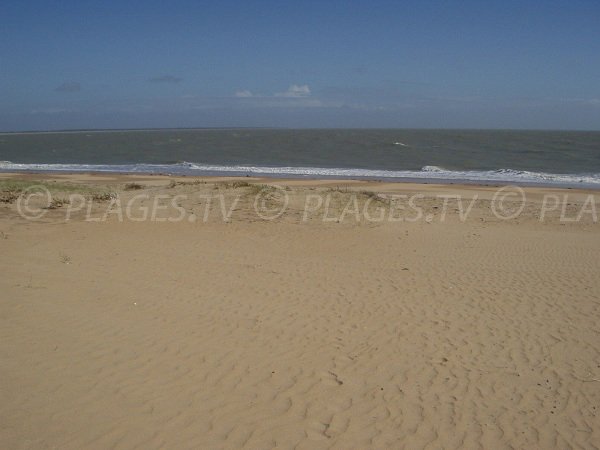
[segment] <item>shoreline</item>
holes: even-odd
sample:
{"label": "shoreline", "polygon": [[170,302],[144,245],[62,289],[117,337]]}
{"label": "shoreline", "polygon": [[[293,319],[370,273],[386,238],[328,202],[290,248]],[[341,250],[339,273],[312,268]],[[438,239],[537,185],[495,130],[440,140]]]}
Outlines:
{"label": "shoreline", "polygon": [[74,170],[0,170],[0,180],[3,176],[14,177],[22,176],[26,178],[45,177],[107,177],[128,179],[151,177],[173,178],[192,179],[190,178],[213,180],[225,179],[232,180],[261,180],[272,182],[302,181],[307,184],[316,183],[314,184],[337,182],[376,183],[406,185],[421,185],[425,186],[432,185],[442,186],[487,187],[516,186],[528,189],[572,190],[575,191],[594,192],[600,191],[600,184],[578,183],[548,183],[508,180],[504,181],[498,180],[480,180],[458,179],[431,178],[348,176],[339,176],[333,175],[329,176],[319,175],[314,176],[279,174],[247,174],[240,172],[229,173],[225,172],[213,172],[205,174],[155,172],[138,172]]}
{"label": "shoreline", "polygon": [[159,173],[88,172],[22,171],[4,172],[0,171],[0,180],[6,179],[27,180],[58,180],[85,183],[126,183],[136,181],[158,181],[167,183],[173,180],[185,182],[195,180],[218,183],[238,181],[242,182],[287,184],[300,187],[323,187],[347,184],[357,188],[364,187],[378,188],[385,191],[394,190],[417,190],[421,188],[425,191],[449,189],[453,190],[484,191],[510,185],[520,187],[525,191],[534,193],[557,192],[588,194],[598,194],[599,187],[587,187],[491,182],[484,183],[454,180],[443,181],[434,179],[430,181],[416,180],[374,179],[350,177],[346,178],[334,177],[321,177],[317,178],[295,177],[258,176],[202,175],[194,175]]}

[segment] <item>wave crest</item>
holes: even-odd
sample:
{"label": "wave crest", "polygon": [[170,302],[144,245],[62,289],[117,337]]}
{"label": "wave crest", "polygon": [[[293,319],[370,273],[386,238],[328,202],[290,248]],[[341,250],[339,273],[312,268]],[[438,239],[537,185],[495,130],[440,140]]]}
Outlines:
{"label": "wave crest", "polygon": [[187,175],[226,175],[238,176],[242,175],[316,178],[325,177],[426,180],[481,182],[526,183],[552,185],[586,185],[592,187],[600,187],[600,173],[582,174],[559,174],[510,169],[506,168],[494,170],[482,171],[473,170],[467,171],[448,170],[438,166],[425,166],[420,170],[390,170],[347,168],[291,167],[278,167],[243,165],[212,165],[182,161],[172,164],[123,164],[119,165],[69,164],[25,164],[0,161],[0,171],[97,172],[134,173],[161,173]]}

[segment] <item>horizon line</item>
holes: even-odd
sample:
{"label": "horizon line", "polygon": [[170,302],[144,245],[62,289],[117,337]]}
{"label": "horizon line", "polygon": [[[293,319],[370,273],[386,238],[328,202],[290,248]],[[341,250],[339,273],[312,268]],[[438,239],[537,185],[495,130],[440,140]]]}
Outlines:
{"label": "horizon line", "polygon": [[339,130],[411,130],[434,131],[509,131],[526,132],[530,131],[541,132],[600,132],[600,129],[579,129],[557,128],[500,128],[476,127],[472,128],[456,127],[309,127],[255,126],[230,126],[216,127],[151,127],[129,128],[89,128],[55,129],[21,130],[5,131],[0,131],[0,135],[39,134],[57,134],[80,133],[86,132],[91,133],[120,132],[151,131],[189,131],[228,130]]}

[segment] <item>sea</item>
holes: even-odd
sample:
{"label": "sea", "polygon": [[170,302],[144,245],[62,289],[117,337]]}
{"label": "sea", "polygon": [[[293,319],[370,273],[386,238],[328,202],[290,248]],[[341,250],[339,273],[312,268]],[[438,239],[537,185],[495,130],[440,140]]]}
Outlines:
{"label": "sea", "polygon": [[509,183],[513,184],[600,188],[600,132],[570,131],[378,129],[155,129],[151,130],[120,130],[8,133],[0,133],[0,172],[100,172],[154,174],[281,177],[286,178],[347,178],[426,182]]}

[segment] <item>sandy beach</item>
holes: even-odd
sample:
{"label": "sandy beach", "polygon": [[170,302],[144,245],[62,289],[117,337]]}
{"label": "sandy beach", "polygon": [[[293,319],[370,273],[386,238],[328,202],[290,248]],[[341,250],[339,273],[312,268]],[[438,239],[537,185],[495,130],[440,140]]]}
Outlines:
{"label": "sandy beach", "polygon": [[503,189],[487,186],[385,183],[368,181],[181,178],[165,176],[0,174],[0,449],[119,449],[188,448],[309,449],[600,448],[600,252],[599,191],[547,188]]}

